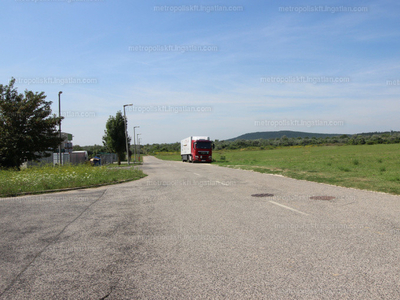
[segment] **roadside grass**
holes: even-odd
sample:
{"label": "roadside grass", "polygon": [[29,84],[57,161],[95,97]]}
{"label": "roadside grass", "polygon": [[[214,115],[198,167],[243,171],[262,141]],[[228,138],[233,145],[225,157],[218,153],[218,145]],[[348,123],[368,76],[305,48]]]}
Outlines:
{"label": "roadside grass", "polygon": [[165,160],[177,161],[181,161],[181,157],[180,152],[156,152],[154,156],[157,158]]}
{"label": "roadside grass", "polygon": [[[361,189],[385,192],[400,195],[400,144],[380,144],[378,145],[330,146],[306,146],[284,147],[271,150],[251,150],[243,149],[237,150],[217,151],[213,152],[214,163],[221,166],[251,170],[262,173],[277,174],[293,178],[311,181]],[[160,154],[156,157],[171,160],[180,160],[179,153],[164,155]]]}
{"label": "roadside grass", "polygon": [[104,166],[98,166],[94,167],[89,165],[82,164],[80,165],[68,165],[60,167],[53,167],[52,165],[22,169],[21,171],[11,170],[0,170],[0,197],[16,196],[26,194],[35,194],[53,190],[62,189],[96,186],[140,179],[146,176],[142,171],[135,168],[111,168]]}
{"label": "roadside grass", "polygon": [[128,161],[121,161],[121,163],[119,166],[118,163],[109,164],[105,165],[108,168],[130,168],[136,166],[143,165],[143,162],[130,162],[129,166],[127,162]]}

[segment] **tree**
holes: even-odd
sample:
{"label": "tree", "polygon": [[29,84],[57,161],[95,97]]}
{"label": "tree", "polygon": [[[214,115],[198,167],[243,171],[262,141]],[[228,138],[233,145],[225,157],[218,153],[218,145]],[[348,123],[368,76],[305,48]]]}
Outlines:
{"label": "tree", "polygon": [[[109,150],[111,152],[117,153],[118,159],[118,166],[124,158],[126,150],[125,127],[124,117],[122,115],[121,111],[118,111],[115,117],[111,116],[107,119],[105,134],[103,137],[103,143]],[[131,140],[128,136],[128,144]]]}
{"label": "tree", "polygon": [[19,169],[23,162],[29,160],[37,160],[42,157],[47,157],[59,146],[62,141],[56,128],[64,117],[51,116],[51,101],[45,101],[46,97],[44,92],[39,93],[26,90],[24,94],[18,94],[17,90],[14,86],[15,80],[13,77],[8,85],[0,85],[0,167],[7,168],[14,168]]}

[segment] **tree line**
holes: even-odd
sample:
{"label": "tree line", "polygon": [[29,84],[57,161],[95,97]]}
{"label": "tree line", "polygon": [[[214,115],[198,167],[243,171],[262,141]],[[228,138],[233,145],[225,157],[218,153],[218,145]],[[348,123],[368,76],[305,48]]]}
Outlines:
{"label": "tree line", "polygon": [[[19,170],[21,165],[27,161],[37,161],[43,157],[48,157],[55,153],[62,142],[61,134],[57,129],[64,117],[58,117],[52,113],[51,107],[52,101],[46,101],[46,95],[42,92],[34,92],[26,90],[24,93],[18,93],[17,88],[13,87],[16,79],[12,78],[7,86],[0,84],[0,169],[15,169]],[[115,117],[111,115],[107,121],[105,133],[103,137],[103,146],[91,146],[90,152],[95,155],[101,152],[112,152],[117,154],[119,165],[126,155],[126,139],[130,144],[130,137],[125,138],[125,128],[127,121],[119,110]],[[78,146],[73,150],[86,150],[85,147]]]}
{"label": "tree line", "polygon": [[[57,117],[51,110],[52,101],[47,101],[44,92],[36,93],[27,90],[20,94],[14,86],[15,81],[13,77],[8,85],[0,85],[0,168],[14,168],[19,169],[22,163],[28,160],[37,160],[44,156],[49,156],[56,151],[62,140],[57,128],[64,117]],[[364,145],[400,143],[400,132],[391,131],[380,133],[368,133],[352,135],[345,135],[324,137],[288,137],[284,135],[280,138],[248,140],[241,139],[232,141],[214,140],[215,150],[231,150],[247,148],[260,149],[273,149],[277,147],[319,145]],[[126,145],[125,128],[127,121],[119,110],[115,116],[110,116],[106,124],[103,139],[103,145],[87,146],[83,147],[76,145],[73,150],[87,150],[89,155],[94,155],[106,152],[117,153],[119,163],[126,158]],[[180,152],[180,142],[165,144],[152,144],[142,145],[140,150],[141,154],[154,154],[158,152]],[[129,155],[132,155],[133,146],[129,145],[131,140],[128,136]]]}
{"label": "tree line", "polygon": [[43,92],[39,93],[26,90],[24,93],[20,93],[14,88],[15,80],[13,77],[8,85],[0,85],[0,168],[12,168],[19,169],[22,163],[28,160],[36,160],[44,156],[50,156],[57,148],[63,140],[56,128],[64,117],[58,117],[51,113],[51,101],[46,101],[46,96]]}
{"label": "tree line", "polygon": [[[241,139],[232,141],[216,140],[214,142],[215,146],[215,150],[233,150],[246,148],[250,148],[264,150],[273,149],[279,147],[299,146],[316,145],[363,145],[386,144],[391,144],[400,143],[400,132],[391,131],[391,132],[363,134],[345,135],[321,138],[307,137],[289,138],[285,135],[280,138],[270,139],[245,140]],[[143,145],[144,153],[153,154],[160,152],[180,152],[180,142],[165,144],[151,144]]]}

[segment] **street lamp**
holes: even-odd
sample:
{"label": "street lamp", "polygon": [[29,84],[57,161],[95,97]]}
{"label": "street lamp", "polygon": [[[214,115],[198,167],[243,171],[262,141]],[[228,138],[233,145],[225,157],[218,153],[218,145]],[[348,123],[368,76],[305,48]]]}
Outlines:
{"label": "street lamp", "polygon": [[[139,159],[138,159],[140,163],[140,143],[139,143],[138,156]],[[137,137],[138,143],[139,141],[139,137],[138,136],[142,134],[138,133],[137,136]]]}
{"label": "street lamp", "polygon": [[[60,117],[59,126],[59,134],[60,140],[62,140],[61,127],[61,111],[60,100],[60,96],[62,93],[62,91],[59,91],[58,95],[59,107],[59,119]],[[62,162],[61,157],[61,149],[62,141],[60,141],[59,150],[59,157],[58,162],[61,167]]]}
{"label": "street lamp", "polygon": [[133,127],[134,131],[134,162],[136,162],[136,141],[135,136],[136,138],[135,133],[135,128],[140,128],[140,126],[135,126]]}
{"label": "street lamp", "polygon": [[125,104],[127,105],[123,105],[124,113],[124,117],[125,133],[126,146],[127,160],[129,166],[129,161],[130,161],[128,145],[127,132],[126,114],[125,109],[126,106],[133,106],[133,104]]}

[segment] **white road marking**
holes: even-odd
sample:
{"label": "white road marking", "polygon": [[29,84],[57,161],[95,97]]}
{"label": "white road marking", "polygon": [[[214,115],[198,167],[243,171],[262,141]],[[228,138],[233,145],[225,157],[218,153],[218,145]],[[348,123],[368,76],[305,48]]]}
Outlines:
{"label": "white road marking", "polygon": [[268,201],[271,203],[279,206],[293,211],[304,215],[310,215],[306,213],[305,213],[290,207],[283,205],[273,201]]}
{"label": "white road marking", "polygon": [[202,176],[200,174],[194,173],[192,173],[198,176]]}
{"label": "white road marking", "polygon": [[230,185],[229,184],[223,183],[219,181],[215,181],[216,183],[226,186]]}

